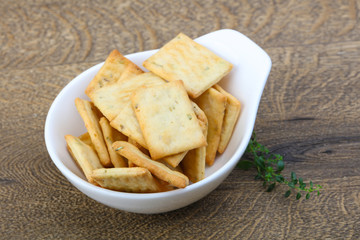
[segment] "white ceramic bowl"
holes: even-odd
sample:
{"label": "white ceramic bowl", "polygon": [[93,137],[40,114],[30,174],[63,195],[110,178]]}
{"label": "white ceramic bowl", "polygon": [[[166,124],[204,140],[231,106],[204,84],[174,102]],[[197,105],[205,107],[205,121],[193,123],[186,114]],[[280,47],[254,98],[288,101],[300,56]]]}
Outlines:
{"label": "white ceramic bowl", "polygon": [[[87,182],[82,172],[73,161],[66,148],[65,135],[70,134],[77,136],[87,132],[73,102],[76,97],[87,98],[83,91],[104,63],[97,64],[79,75],[68,84],[59,94],[54,101],[48,113],[45,125],[45,141],[50,157],[61,172],[75,187],[92,199],[111,207],[126,211],[138,213],[161,213],[177,209],[188,205],[204,197],[221,184],[224,179],[228,176],[242,156],[246,148],[252,133],[256,117],[258,107],[265,84],[271,68],[271,61],[269,56],[257,45],[244,35],[234,30],[225,29],[209,33],[195,40],[231,63],[234,67],[229,75],[219,83],[222,87],[242,102],[242,110],[231,140],[225,152],[217,157],[213,166],[206,168],[206,179],[190,185],[185,188],[167,192],[142,194],[138,193],[125,193],[104,189],[93,185]],[[141,67],[142,62],[157,51],[153,50],[132,54],[125,56]]]}

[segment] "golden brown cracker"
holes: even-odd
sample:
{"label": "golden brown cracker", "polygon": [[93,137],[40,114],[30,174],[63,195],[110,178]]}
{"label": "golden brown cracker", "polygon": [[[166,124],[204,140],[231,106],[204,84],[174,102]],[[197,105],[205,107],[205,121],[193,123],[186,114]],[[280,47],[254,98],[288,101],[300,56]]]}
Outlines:
{"label": "golden brown cracker", "polygon": [[193,109],[196,116],[199,121],[199,124],[203,132],[204,136],[208,135],[207,134],[208,124],[208,120],[205,113],[204,112],[195,102],[192,102]]}
{"label": "golden brown cracker", "polygon": [[97,108],[99,108],[105,117],[110,121],[111,121],[121,112],[123,108],[123,104],[122,100],[123,96],[118,93],[124,90],[122,86],[119,84],[111,84],[113,85],[108,85],[101,88],[97,90],[92,93],[92,98],[91,98]]}
{"label": "golden brown cracker", "polygon": [[83,134],[78,137],[78,138],[86,144],[93,148],[95,150],[94,146],[91,140],[90,136],[88,132],[87,132]]}
{"label": "golden brown cracker", "polygon": [[103,166],[106,167],[112,166],[108,151],[106,146],[100,126],[98,116],[93,111],[94,105],[90,102],[84,99],[76,98],[75,100],[75,104],[78,111],[83,120],[95,149]]}
{"label": "golden brown cracker", "polygon": [[142,146],[146,148],[147,146],[138,122],[133,109],[131,105],[131,101],[130,97],[133,92],[137,89],[141,87],[147,87],[157,85],[161,85],[165,83],[165,81],[152,73],[143,73],[143,74],[119,83],[119,91],[117,91],[118,100],[117,104],[122,107],[118,114],[114,119],[110,121],[111,126],[130,138],[134,139],[138,143]]}
{"label": "golden brown cracker", "polygon": [[186,152],[183,152],[173,155],[162,158],[162,160],[172,167],[176,168],[183,159],[187,153],[189,151],[184,151]]}
{"label": "golden brown cracker", "polygon": [[204,112],[208,120],[208,124],[207,141],[208,144],[206,150],[206,163],[211,166],[214,162],[220,139],[221,132],[224,115],[226,103],[226,97],[222,94],[216,90],[212,88],[210,88],[201,95],[201,96],[194,100],[197,104]]}
{"label": "golden brown cracker", "polygon": [[150,156],[150,155],[149,151],[145,148],[143,147],[133,139],[132,138],[128,138],[128,142],[135,146],[136,147],[145,154],[149,156]]}
{"label": "golden brown cracker", "polygon": [[[206,146],[202,147],[200,147],[189,151],[184,158],[181,163],[181,166],[184,174],[188,177],[190,181],[194,183],[199,181],[205,178],[206,155]],[[205,137],[207,137],[208,125],[208,121],[206,116],[204,112],[194,103],[193,102],[194,111],[196,114],[202,128],[203,133]]]}
{"label": "golden brown cracker", "polygon": [[225,150],[231,138],[234,129],[241,110],[241,104],[239,100],[238,100],[233,96],[218,85],[217,84],[213,86],[213,87],[221,93],[225,95],[227,99],[227,103],[226,105],[223,123],[222,128],[218,150],[219,153],[223,153]]}
{"label": "golden brown cracker", "polygon": [[[196,103],[192,102],[191,102],[194,112],[196,116],[199,121],[199,124],[203,131],[207,132],[207,119],[205,113],[198,107]],[[179,166],[179,164],[184,158],[187,155],[188,151],[186,151],[184,152],[166,157],[163,158],[164,161],[168,164],[173,167],[175,167]],[[205,133],[204,136],[206,136]]]}
{"label": "golden brown cracker", "polygon": [[92,96],[94,92],[103,87],[114,83],[118,81],[122,78],[137,75],[143,72],[138,66],[122,55],[119,51],[115,49],[110,53],[105,62],[88,86],[85,92],[93,101]]}
{"label": "golden brown cracker", "polygon": [[172,170],[161,163],[153,160],[143,153],[137,148],[133,145],[127,142],[123,141],[118,141],[113,144],[113,148],[120,154],[138,166],[146,168],[155,176],[162,180],[167,182],[177,187],[182,188],[186,187],[189,183],[189,179],[183,174],[179,172]]}
{"label": "golden brown cracker", "polygon": [[105,168],[97,169],[93,171],[91,176],[97,184],[98,183],[101,187],[109,189],[126,192],[145,193],[158,192],[162,189],[160,184],[151,174],[146,168],[136,167],[132,168]]}
{"label": "golden brown cracker", "polygon": [[202,133],[201,128],[194,112],[191,102],[181,81],[173,81],[165,84],[144,88],[140,88],[133,93],[131,99],[134,110],[152,159],[158,159],[193,149],[202,146],[206,145],[206,140]]}
{"label": "golden brown cracker", "polygon": [[189,95],[193,98],[200,96],[205,91],[220,80],[232,70],[232,64],[221,58],[205,47],[199,44],[181,32],[173,39],[166,44],[157,52],[148,59],[144,61],[143,66],[152,72],[169,81],[182,80]]}
{"label": "golden brown cracker", "polygon": [[184,174],[188,177],[190,181],[194,183],[199,181],[205,178],[206,153],[206,147],[199,147],[201,148],[194,149],[189,151],[184,158],[181,163],[181,166]]}
{"label": "golden brown cracker", "polygon": [[65,138],[70,153],[77,164],[81,169],[89,182],[93,183],[93,178],[92,180],[91,174],[94,169],[103,168],[103,167],[95,151],[88,145],[82,141],[78,138],[70,135],[66,135]]}
{"label": "golden brown cracker", "polygon": [[[146,155],[148,156],[150,155],[149,151],[136,142],[134,139],[130,138],[128,138],[128,142],[136,147],[142,152]],[[129,167],[136,167],[136,165],[132,162],[129,160],[128,159],[128,163]]]}
{"label": "golden brown cracker", "polygon": [[[112,147],[112,145],[114,141],[114,132],[118,132],[116,130],[111,127],[108,120],[104,117],[102,117],[99,122],[100,125],[102,130],[103,135],[108,151],[112,164],[115,168],[126,167],[127,167],[127,163],[125,159],[121,156],[115,152],[115,151]],[[124,136],[120,136],[121,140],[125,140],[127,138]]]}

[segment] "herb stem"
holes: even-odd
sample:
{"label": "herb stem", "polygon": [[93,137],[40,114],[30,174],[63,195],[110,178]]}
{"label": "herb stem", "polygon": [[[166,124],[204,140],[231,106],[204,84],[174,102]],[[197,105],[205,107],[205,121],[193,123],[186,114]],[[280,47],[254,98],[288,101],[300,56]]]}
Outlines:
{"label": "herb stem", "polygon": [[257,170],[257,174],[255,177],[255,179],[263,181],[263,186],[268,189],[265,191],[271,192],[275,188],[276,184],[282,184],[287,186],[290,188],[285,192],[284,196],[287,197],[293,192],[297,193],[296,194],[296,199],[300,199],[304,193],[306,193],[305,198],[309,200],[311,193],[316,192],[318,196],[322,187],[321,185],[314,185],[312,181],[309,181],[309,185],[305,184],[302,178],[298,178],[295,172],[291,172],[290,178],[285,178],[281,173],[284,169],[284,163],[283,158],[280,154],[276,154],[270,153],[269,149],[263,145],[257,142],[255,133],[253,133],[246,150],[246,153],[251,156],[250,160],[248,159],[241,160],[238,164],[238,167],[244,170],[247,170],[254,166]]}

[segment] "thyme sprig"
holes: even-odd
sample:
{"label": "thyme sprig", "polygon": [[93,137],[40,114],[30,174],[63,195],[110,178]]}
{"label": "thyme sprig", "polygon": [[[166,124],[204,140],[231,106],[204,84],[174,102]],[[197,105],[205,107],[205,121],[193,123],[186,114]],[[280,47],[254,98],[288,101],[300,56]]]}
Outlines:
{"label": "thyme sprig", "polygon": [[254,179],[263,180],[263,186],[266,187],[266,191],[271,192],[275,188],[276,184],[280,184],[287,185],[289,189],[285,192],[284,196],[289,197],[293,191],[296,195],[296,199],[300,199],[305,193],[305,199],[310,199],[311,193],[316,192],[318,196],[322,187],[321,185],[316,185],[311,181],[309,181],[309,184],[304,183],[303,179],[297,177],[295,172],[291,172],[290,178],[285,178],[281,173],[284,169],[284,162],[283,157],[279,154],[274,154],[270,152],[268,148],[261,144],[257,142],[255,133],[253,133],[245,152],[249,155],[249,159],[243,159],[238,163],[238,167],[244,170],[247,170],[254,166],[257,170],[257,174]]}

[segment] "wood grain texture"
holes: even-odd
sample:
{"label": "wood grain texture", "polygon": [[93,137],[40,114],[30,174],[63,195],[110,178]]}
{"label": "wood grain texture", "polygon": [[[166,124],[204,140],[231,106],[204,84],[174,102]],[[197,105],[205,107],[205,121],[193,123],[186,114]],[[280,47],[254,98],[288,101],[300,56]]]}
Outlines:
{"label": "wood grain texture", "polygon": [[[360,239],[360,47],[359,0],[340,1],[312,0],[296,1],[248,1],[152,1],[148,0],[100,1],[54,1],[50,0],[20,1],[0,0],[0,207],[0,239],[266,239]],[[286,164],[285,174],[295,171],[298,175],[323,185],[322,195],[306,200],[283,199],[284,188],[280,187],[271,193],[266,193],[259,182],[253,180],[255,172],[235,169],[222,185],[205,198],[185,208],[164,214],[146,215],[127,213],[106,207],[86,197],[71,185],[56,168],[49,157],[44,142],[43,129],[47,112],[53,100],[62,88],[78,74],[101,61],[115,48],[125,54],[158,48],[182,31],[193,38],[221,28],[231,28],[242,32],[261,46],[271,57],[273,64],[271,73],[264,91],[255,126],[258,140],[274,151],[284,155]]]}

